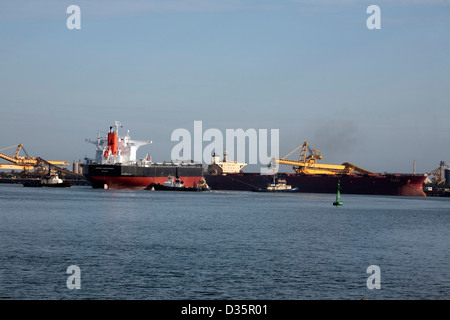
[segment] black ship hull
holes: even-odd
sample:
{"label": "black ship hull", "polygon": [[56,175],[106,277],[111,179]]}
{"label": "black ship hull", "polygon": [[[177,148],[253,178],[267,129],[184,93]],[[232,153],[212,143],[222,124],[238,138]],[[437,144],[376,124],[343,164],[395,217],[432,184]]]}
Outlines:
{"label": "black ship hull", "polygon": [[[421,197],[426,196],[423,190],[423,183],[426,177],[425,175],[391,174],[369,175],[353,175],[347,174],[335,175],[319,174],[315,175],[301,174],[278,173],[278,177],[284,179],[288,185],[298,189],[298,192],[309,193],[336,193],[336,185],[339,180],[344,194],[358,194],[381,195],[408,196],[416,196]],[[268,175],[262,175],[258,173],[235,173],[237,174],[217,175],[205,175],[205,179],[211,190],[230,190],[251,191],[255,189],[264,189],[272,180],[274,176]]]}

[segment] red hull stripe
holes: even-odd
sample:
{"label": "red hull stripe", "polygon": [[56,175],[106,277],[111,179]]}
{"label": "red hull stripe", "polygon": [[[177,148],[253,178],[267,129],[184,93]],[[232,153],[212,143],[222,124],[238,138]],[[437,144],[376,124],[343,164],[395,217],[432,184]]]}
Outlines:
{"label": "red hull stripe", "polygon": [[[108,177],[96,176],[92,176],[88,178],[92,182],[96,184],[107,184],[108,188],[113,189],[144,189],[148,186],[153,183],[162,184],[167,181],[167,177]],[[198,177],[180,177],[180,180],[183,181],[186,187],[192,187],[196,185],[202,177]]]}

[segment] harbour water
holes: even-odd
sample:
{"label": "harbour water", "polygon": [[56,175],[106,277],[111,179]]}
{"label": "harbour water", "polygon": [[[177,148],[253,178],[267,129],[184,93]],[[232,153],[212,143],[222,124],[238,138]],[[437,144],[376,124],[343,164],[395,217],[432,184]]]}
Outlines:
{"label": "harbour water", "polygon": [[[197,192],[95,190],[88,187],[74,186],[68,189],[34,188],[3,184],[0,188],[0,299],[149,299],[153,300],[216,299],[313,300],[346,299],[354,300],[419,299],[450,299],[450,198],[415,198],[350,195],[342,194],[343,207],[334,207],[335,194],[275,194],[244,192]],[[71,274],[66,272],[69,266],[79,266],[79,289],[69,289],[67,281]],[[379,266],[379,289],[368,287],[368,266]]]}

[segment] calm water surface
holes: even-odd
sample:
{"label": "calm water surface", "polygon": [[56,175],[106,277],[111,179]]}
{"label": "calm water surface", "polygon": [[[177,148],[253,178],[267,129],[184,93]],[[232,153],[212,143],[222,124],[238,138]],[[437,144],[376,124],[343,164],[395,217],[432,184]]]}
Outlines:
{"label": "calm water surface", "polygon": [[[269,194],[245,192],[210,192],[196,193],[96,190],[84,186],[66,189],[24,188],[20,185],[0,185],[0,299],[267,299],[271,300],[286,299],[450,299],[450,198],[416,198],[343,195],[344,207],[333,208],[334,195],[320,194]],[[76,265],[81,269],[81,289],[72,291],[67,288],[67,266]],[[369,265],[378,265],[381,271],[381,289],[368,289],[366,283],[370,274],[366,272]]]}

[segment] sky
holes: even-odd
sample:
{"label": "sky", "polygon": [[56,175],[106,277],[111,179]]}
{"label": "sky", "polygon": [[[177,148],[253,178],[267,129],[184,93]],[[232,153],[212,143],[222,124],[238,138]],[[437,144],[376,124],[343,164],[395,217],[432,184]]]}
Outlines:
{"label": "sky", "polygon": [[[95,1],[77,0],[24,0],[12,1],[0,0],[0,149],[22,143],[30,155],[50,160],[71,161],[95,156],[95,146],[85,142],[85,138],[95,138],[98,131],[106,132],[115,121],[120,121],[135,140],[152,140],[153,144],[140,148],[138,156],[150,153],[154,161],[170,160],[171,151],[178,142],[171,141],[172,132],[181,127],[194,133],[194,121],[202,121],[203,129],[216,128],[224,132],[228,129],[279,129],[279,156],[284,156],[306,141],[323,154],[322,163],[337,164],[350,162],[371,171],[410,173],[416,160],[416,172],[425,173],[438,167],[440,161],[450,162],[450,0],[419,1],[287,0],[99,0]],[[65,12],[70,5],[79,5],[81,29],[68,30],[67,21],[71,14]],[[369,5],[379,5],[381,29],[369,29],[365,23],[371,14],[366,11]],[[15,148],[0,151],[12,155]],[[286,166],[281,171],[290,172],[292,167]],[[299,151],[289,158],[299,157]]]}

